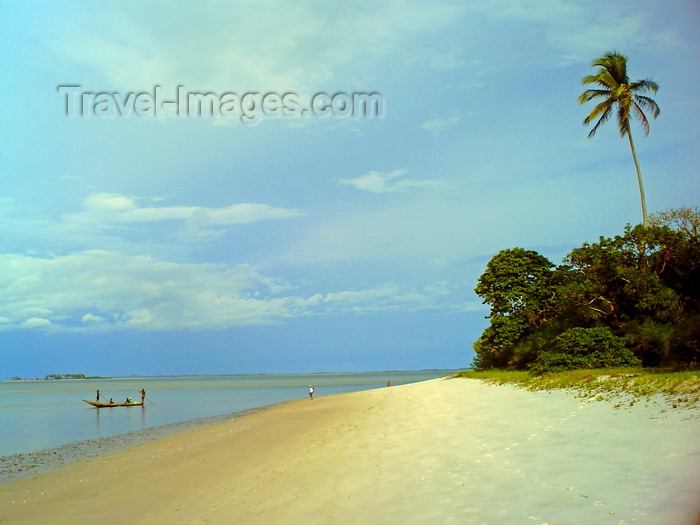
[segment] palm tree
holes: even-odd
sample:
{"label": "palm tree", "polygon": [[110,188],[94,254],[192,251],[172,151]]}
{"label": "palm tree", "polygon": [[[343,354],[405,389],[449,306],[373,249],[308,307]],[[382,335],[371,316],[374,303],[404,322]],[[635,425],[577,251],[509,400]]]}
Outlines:
{"label": "palm tree", "polygon": [[642,207],[643,225],[647,226],[647,217],[646,204],[641,173],[631,132],[630,123],[630,116],[636,117],[641,123],[646,136],[649,132],[649,122],[643,110],[647,110],[654,119],[661,113],[656,101],[640,93],[652,92],[656,93],[658,89],[658,84],[649,79],[631,82],[627,75],[627,57],[617,52],[609,52],[592,63],[592,67],[599,67],[595,74],[584,77],[581,82],[585,85],[596,84],[601,88],[585,90],[578,98],[579,103],[583,104],[594,99],[604,99],[596,105],[583,122],[587,126],[597,118],[597,121],[589,133],[589,139],[594,136],[599,126],[607,121],[611,116],[616,107],[617,113],[618,128],[622,137],[628,137],[634,163],[636,168]]}

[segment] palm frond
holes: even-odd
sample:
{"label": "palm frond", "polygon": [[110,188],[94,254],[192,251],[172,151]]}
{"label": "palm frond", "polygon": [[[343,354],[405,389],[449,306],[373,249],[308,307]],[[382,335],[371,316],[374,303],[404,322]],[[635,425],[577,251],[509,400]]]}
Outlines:
{"label": "palm frond", "polygon": [[600,84],[613,89],[623,84],[616,76],[614,73],[609,70],[606,70],[601,72],[599,76],[600,78]]}
{"label": "palm frond", "polygon": [[588,138],[592,138],[596,133],[598,128],[608,120],[612,114],[613,104],[609,101],[604,101],[596,106],[593,111],[584,121],[584,125],[588,125],[599,115],[601,116],[588,134]]}
{"label": "palm frond", "polygon": [[604,70],[614,79],[617,84],[626,84],[628,81],[626,69],[627,63],[627,57],[616,51],[610,51],[600,58],[593,62],[593,67],[599,67]]}
{"label": "palm frond", "polygon": [[650,98],[645,96],[638,95],[634,97],[635,101],[642,110],[646,110],[650,113],[653,118],[657,118],[660,113],[660,109],[658,105],[654,100]]}
{"label": "palm frond", "polygon": [[629,131],[629,106],[622,105],[618,105],[617,119],[618,127],[621,136],[624,137]]}
{"label": "palm frond", "polygon": [[639,119],[646,135],[649,133],[649,123],[645,111],[655,118],[659,115],[660,109],[654,100],[639,93],[649,92],[656,93],[659,85],[651,79],[647,79],[630,82],[627,73],[627,57],[616,51],[612,51],[593,61],[592,66],[598,68],[593,75],[588,75],[581,80],[584,85],[593,84],[599,85],[603,89],[587,89],[578,98],[579,103],[583,104],[592,100],[603,98],[583,121],[584,125],[595,123],[588,136],[593,137],[599,127],[611,118],[613,110],[617,108],[616,114],[618,130],[623,137],[630,132],[630,112],[634,118]]}
{"label": "palm frond", "polygon": [[602,97],[606,97],[606,98],[610,96],[610,90],[587,90],[578,97],[579,104],[583,104],[595,98]]}
{"label": "palm frond", "polygon": [[624,84],[628,83],[628,79],[626,67],[627,67],[627,58],[620,54],[614,55],[614,59],[610,73],[616,80],[620,84]]}
{"label": "palm frond", "polygon": [[640,120],[641,125],[645,135],[649,135],[649,129],[650,129],[648,120],[646,116],[638,104],[634,102],[632,109],[633,109],[633,113],[638,120]]}
{"label": "palm frond", "polygon": [[620,85],[618,82],[610,72],[604,69],[600,69],[596,75],[591,75],[584,78],[584,84],[588,84],[593,83],[597,84],[602,87],[609,89],[613,89]]}
{"label": "palm frond", "polygon": [[584,124],[589,124],[594,120],[600,115],[606,112],[608,109],[613,107],[614,103],[613,99],[606,99],[597,104],[589,114],[584,120]]}
{"label": "palm frond", "polygon": [[659,87],[657,83],[650,79],[646,79],[638,81],[629,83],[629,88],[632,93],[638,93],[649,92],[656,93]]}
{"label": "palm frond", "polygon": [[599,79],[598,75],[588,75],[582,78],[582,84],[585,84],[583,85],[598,83]]}

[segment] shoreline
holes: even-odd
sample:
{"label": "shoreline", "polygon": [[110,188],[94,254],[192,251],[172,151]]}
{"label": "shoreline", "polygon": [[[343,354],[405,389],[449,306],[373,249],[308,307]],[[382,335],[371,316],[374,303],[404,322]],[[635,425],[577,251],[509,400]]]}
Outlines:
{"label": "shoreline", "polygon": [[690,524],[696,517],[700,483],[696,474],[700,466],[700,419],[697,408],[665,411],[661,407],[637,405],[616,410],[610,402],[581,399],[567,392],[528,391],[505,385],[490,385],[478,380],[443,378],[393,387],[289,401],[229,420],[187,428],[147,442],[0,485],[0,522],[9,523],[133,522],[138,523],[290,523],[295,522],[377,523],[385,520],[408,523],[581,523]]}
{"label": "shoreline", "polygon": [[[309,383],[317,386],[317,395],[326,395],[350,391],[384,387],[388,379],[397,384],[435,378],[450,373],[444,370],[431,372],[420,371],[303,375],[280,375],[276,374],[254,375],[203,376],[192,378],[161,378],[138,381],[115,379],[91,384],[78,380],[12,382],[0,384],[0,405],[6,425],[0,427],[0,458],[57,448],[84,440],[95,439],[206,417],[225,415],[247,409],[307,397]],[[112,397],[122,401],[126,395],[138,398],[138,391],[145,387],[149,395],[141,413],[140,407],[121,409],[116,412],[107,412],[90,407],[80,399],[95,400],[95,389],[102,389],[103,401]]]}
{"label": "shoreline", "polygon": [[91,438],[70,442],[59,446],[33,451],[16,453],[0,457],[0,487],[8,483],[34,475],[62,468],[75,462],[90,458],[106,456],[125,449],[151,442],[188,429],[230,421],[285,403],[281,402],[213,416],[209,416],[151,427],[98,438]]}

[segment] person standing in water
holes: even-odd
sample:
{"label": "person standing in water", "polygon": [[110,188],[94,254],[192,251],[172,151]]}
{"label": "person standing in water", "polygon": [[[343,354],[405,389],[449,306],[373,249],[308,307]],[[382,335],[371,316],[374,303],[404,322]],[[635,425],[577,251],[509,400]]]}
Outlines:
{"label": "person standing in water", "polygon": [[313,399],[314,388],[311,384],[309,387],[309,393],[310,399],[314,400]]}

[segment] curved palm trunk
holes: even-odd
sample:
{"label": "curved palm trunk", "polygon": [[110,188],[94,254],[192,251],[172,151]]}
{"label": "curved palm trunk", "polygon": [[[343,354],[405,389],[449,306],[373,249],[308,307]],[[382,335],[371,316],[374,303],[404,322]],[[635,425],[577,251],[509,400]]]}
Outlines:
{"label": "curved palm trunk", "polygon": [[646,227],[647,225],[647,214],[645,196],[643,185],[641,172],[639,164],[637,159],[636,152],[631,134],[631,130],[627,129],[627,134],[629,141],[634,162],[636,169],[640,193],[643,221],[643,226]]}

